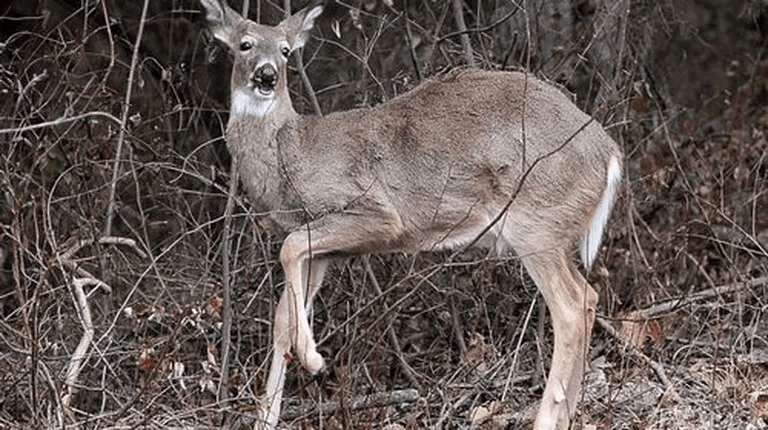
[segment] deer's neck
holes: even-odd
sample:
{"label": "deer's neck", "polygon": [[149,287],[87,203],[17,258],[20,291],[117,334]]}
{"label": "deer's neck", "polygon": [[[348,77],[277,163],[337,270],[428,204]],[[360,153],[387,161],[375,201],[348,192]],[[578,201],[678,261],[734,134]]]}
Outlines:
{"label": "deer's neck", "polygon": [[258,212],[264,212],[286,231],[291,230],[297,222],[289,212],[297,206],[297,200],[287,183],[287,172],[283,160],[285,152],[292,152],[296,144],[296,125],[300,116],[291,109],[288,115],[284,114],[277,117],[270,115],[260,118],[249,116],[231,116],[227,129],[227,146],[236,163],[240,178],[249,195],[252,203]]}
{"label": "deer's neck", "polygon": [[249,153],[256,151],[256,155],[260,154],[267,155],[273,153],[277,145],[277,135],[295,126],[298,115],[295,114],[288,118],[275,119],[271,117],[260,118],[247,116],[231,116],[227,128],[227,146],[233,156],[245,156]]}

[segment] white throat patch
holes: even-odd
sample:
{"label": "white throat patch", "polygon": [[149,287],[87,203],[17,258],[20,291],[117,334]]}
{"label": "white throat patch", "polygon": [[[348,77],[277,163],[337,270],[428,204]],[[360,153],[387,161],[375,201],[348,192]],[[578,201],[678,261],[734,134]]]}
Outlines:
{"label": "white throat patch", "polygon": [[275,105],[275,98],[260,98],[250,89],[237,89],[231,96],[231,115],[242,116],[251,116],[261,118],[265,116],[271,112]]}

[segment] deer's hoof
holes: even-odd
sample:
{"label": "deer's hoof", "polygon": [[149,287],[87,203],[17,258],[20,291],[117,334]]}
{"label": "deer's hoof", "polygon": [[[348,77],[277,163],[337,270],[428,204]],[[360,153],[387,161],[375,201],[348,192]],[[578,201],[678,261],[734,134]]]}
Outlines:
{"label": "deer's hoof", "polygon": [[323,358],[320,354],[315,351],[308,351],[304,358],[303,363],[305,368],[310,374],[315,375],[322,371],[325,367],[325,363]]}

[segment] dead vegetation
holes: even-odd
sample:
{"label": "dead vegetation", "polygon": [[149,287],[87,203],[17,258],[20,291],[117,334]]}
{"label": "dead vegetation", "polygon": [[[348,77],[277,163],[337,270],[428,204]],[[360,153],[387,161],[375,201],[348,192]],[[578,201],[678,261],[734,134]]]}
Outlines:
{"label": "dead vegetation", "polygon": [[[278,240],[238,193],[227,218],[230,163],[220,136],[226,120],[228,72],[224,52],[206,37],[195,1],[152,1],[142,19],[144,2],[12,1],[0,13],[0,428],[209,428],[247,423],[266,376],[273,307],[283,282],[277,259]],[[297,63],[292,96],[298,111],[331,111],[381,102],[414,86],[421,79],[473,61],[484,68],[525,68],[553,79],[606,125],[626,153],[626,181],[591,281],[602,295],[578,425],[581,429],[764,428],[768,425],[768,126],[765,16],[760,2],[612,1],[462,1],[466,31],[455,21],[451,2],[366,0],[353,4],[330,2],[302,61],[312,88],[303,83]],[[446,263],[445,255],[370,256],[333,268],[314,308],[314,330],[330,369],[322,381],[313,381],[298,369],[290,369],[285,417],[291,428],[516,428],[525,425],[542,390],[551,339],[541,299],[515,259],[500,260],[469,252]],[[273,23],[280,19],[283,5],[253,1],[249,16]],[[221,316],[231,306],[231,322]]]}

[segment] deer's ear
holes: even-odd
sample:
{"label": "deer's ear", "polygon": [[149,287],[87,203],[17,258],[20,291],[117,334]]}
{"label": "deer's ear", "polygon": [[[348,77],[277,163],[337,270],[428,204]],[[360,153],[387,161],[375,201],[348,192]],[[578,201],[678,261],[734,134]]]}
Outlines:
{"label": "deer's ear", "polygon": [[313,28],[315,20],[322,12],[322,6],[317,6],[313,8],[306,8],[296,13],[280,23],[278,27],[283,31],[292,51],[303,46],[309,38],[309,31]]}
{"label": "deer's ear", "polygon": [[205,9],[210,31],[216,39],[224,43],[232,49],[234,49],[233,31],[235,26],[244,19],[242,16],[220,0],[199,0]]}

